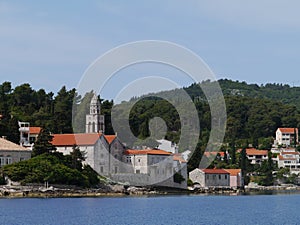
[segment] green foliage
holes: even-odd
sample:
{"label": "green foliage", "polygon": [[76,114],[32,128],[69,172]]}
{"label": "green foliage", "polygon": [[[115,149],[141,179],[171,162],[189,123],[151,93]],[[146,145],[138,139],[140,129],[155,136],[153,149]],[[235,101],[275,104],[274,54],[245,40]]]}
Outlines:
{"label": "green foliage", "polygon": [[39,135],[38,136],[37,140],[34,145],[33,149],[32,154],[33,157],[46,153],[51,153],[55,151],[56,149],[56,148],[51,142],[53,138],[53,135],[52,137],[47,129],[42,129]]}
{"label": "green foliage", "polygon": [[179,184],[185,180],[185,179],[180,173],[176,172],[173,176],[173,180],[175,183],[179,183]]}
{"label": "green foliage", "polygon": [[17,163],[4,166],[1,170],[4,174],[8,176],[11,180],[20,182],[25,184],[28,183],[43,183],[46,181],[53,184],[60,184],[75,185],[83,187],[89,187],[100,183],[97,177],[97,173],[87,166],[86,165],[82,171],[72,168],[65,164],[65,157],[61,153],[57,153],[51,154],[44,153],[26,161],[22,161]]}

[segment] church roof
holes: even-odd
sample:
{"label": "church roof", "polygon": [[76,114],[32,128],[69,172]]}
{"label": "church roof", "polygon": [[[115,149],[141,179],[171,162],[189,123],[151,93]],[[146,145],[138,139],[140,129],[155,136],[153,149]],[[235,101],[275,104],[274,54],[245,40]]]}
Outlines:
{"label": "church roof", "polygon": [[1,150],[6,151],[32,151],[26,148],[16,144],[3,138],[0,138],[0,152]]}
{"label": "church roof", "polygon": [[129,149],[125,151],[125,154],[128,155],[171,155],[171,153],[169,152],[163,151],[165,150],[153,149],[137,150]]}
{"label": "church roof", "polygon": [[117,136],[115,135],[104,135],[105,138],[110,145],[113,141],[114,141]]}
{"label": "church roof", "polygon": [[85,145],[94,145],[101,136],[103,134],[99,133],[82,133],[78,134],[55,134],[51,135],[53,136],[52,144],[56,146],[71,146],[76,145],[80,146]]}

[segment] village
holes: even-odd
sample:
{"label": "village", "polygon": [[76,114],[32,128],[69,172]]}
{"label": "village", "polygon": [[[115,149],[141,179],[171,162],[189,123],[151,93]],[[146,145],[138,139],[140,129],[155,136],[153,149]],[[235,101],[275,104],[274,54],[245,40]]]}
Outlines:
{"label": "village", "polygon": [[[104,117],[101,113],[100,104],[96,95],[94,95],[91,100],[89,114],[86,115],[86,132],[73,134],[51,134],[53,137],[52,144],[56,147],[56,151],[60,152],[66,155],[70,154],[74,145],[78,146],[81,152],[85,152],[86,156],[84,163],[89,165],[100,175],[119,183],[135,186],[160,186],[173,188],[194,190],[198,188],[225,188],[235,190],[244,190],[244,187],[254,187],[258,184],[252,181],[246,183],[244,179],[246,175],[242,168],[196,168],[188,173],[187,164],[192,152],[188,149],[183,152],[178,152],[178,146],[170,141],[163,139],[156,141],[160,144],[155,148],[149,148],[146,146],[140,146],[140,148],[129,149],[120,141],[117,135],[105,135],[105,128]],[[248,146],[245,151],[248,162],[252,165],[259,165],[271,159],[277,170],[272,171],[272,175],[275,176],[278,170],[286,168],[287,173],[283,175],[287,177],[292,176],[297,178],[300,171],[300,155],[296,148],[298,141],[298,128],[278,128],[275,134],[274,142],[271,150],[261,150]],[[33,127],[27,122],[19,122],[20,143],[16,144],[9,141],[4,137],[0,138],[0,166],[6,165],[30,159],[33,147],[42,129],[41,127]],[[205,152],[204,156],[212,160],[216,158],[220,161],[230,160],[230,152],[221,152]],[[241,153],[242,149],[238,149],[236,153]],[[256,174],[246,174],[254,176]]]}

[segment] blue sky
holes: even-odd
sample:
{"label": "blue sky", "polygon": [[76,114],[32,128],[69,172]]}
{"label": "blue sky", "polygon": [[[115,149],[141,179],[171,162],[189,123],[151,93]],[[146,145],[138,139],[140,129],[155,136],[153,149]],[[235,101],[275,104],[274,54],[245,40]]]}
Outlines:
{"label": "blue sky", "polygon": [[[129,42],[152,39],[170,41],[186,47],[198,54],[209,66],[214,72],[217,78],[225,78],[253,83],[285,83],[300,86],[300,16],[299,12],[300,2],[296,0],[285,1],[273,0],[256,0],[245,2],[234,0],[221,1],[195,0],[181,1],[177,0],[163,1],[99,1],[95,0],[83,1],[66,1],[0,0],[0,82],[11,81],[14,86],[27,82],[35,89],[43,88],[56,93],[64,84],[69,88],[76,87],[87,67],[98,57],[114,47]],[[143,68],[129,69],[120,73],[123,79],[114,79],[116,89],[124,85],[124,77],[134,73],[137,78],[140,73],[151,75],[157,75],[161,72],[166,74],[177,73],[169,69],[161,68],[157,66],[151,69],[148,65]],[[113,88],[109,88],[103,95],[107,98],[114,98]],[[183,86],[188,86],[191,80],[183,78],[178,81]]]}

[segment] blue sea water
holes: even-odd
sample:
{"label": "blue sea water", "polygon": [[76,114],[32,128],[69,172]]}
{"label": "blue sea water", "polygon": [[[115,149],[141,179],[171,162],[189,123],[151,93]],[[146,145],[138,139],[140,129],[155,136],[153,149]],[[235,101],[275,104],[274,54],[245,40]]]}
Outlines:
{"label": "blue sea water", "polygon": [[179,224],[279,224],[300,224],[300,195],[296,194],[292,195],[264,195],[220,196],[169,196],[147,197],[120,197],[98,198],[31,198],[9,199],[0,199],[0,224],[47,224],[51,225],[64,224],[82,224],[86,225],[93,224],[108,225],[121,224],[136,224],[140,225],[145,224],[168,224],[172,225]]}

